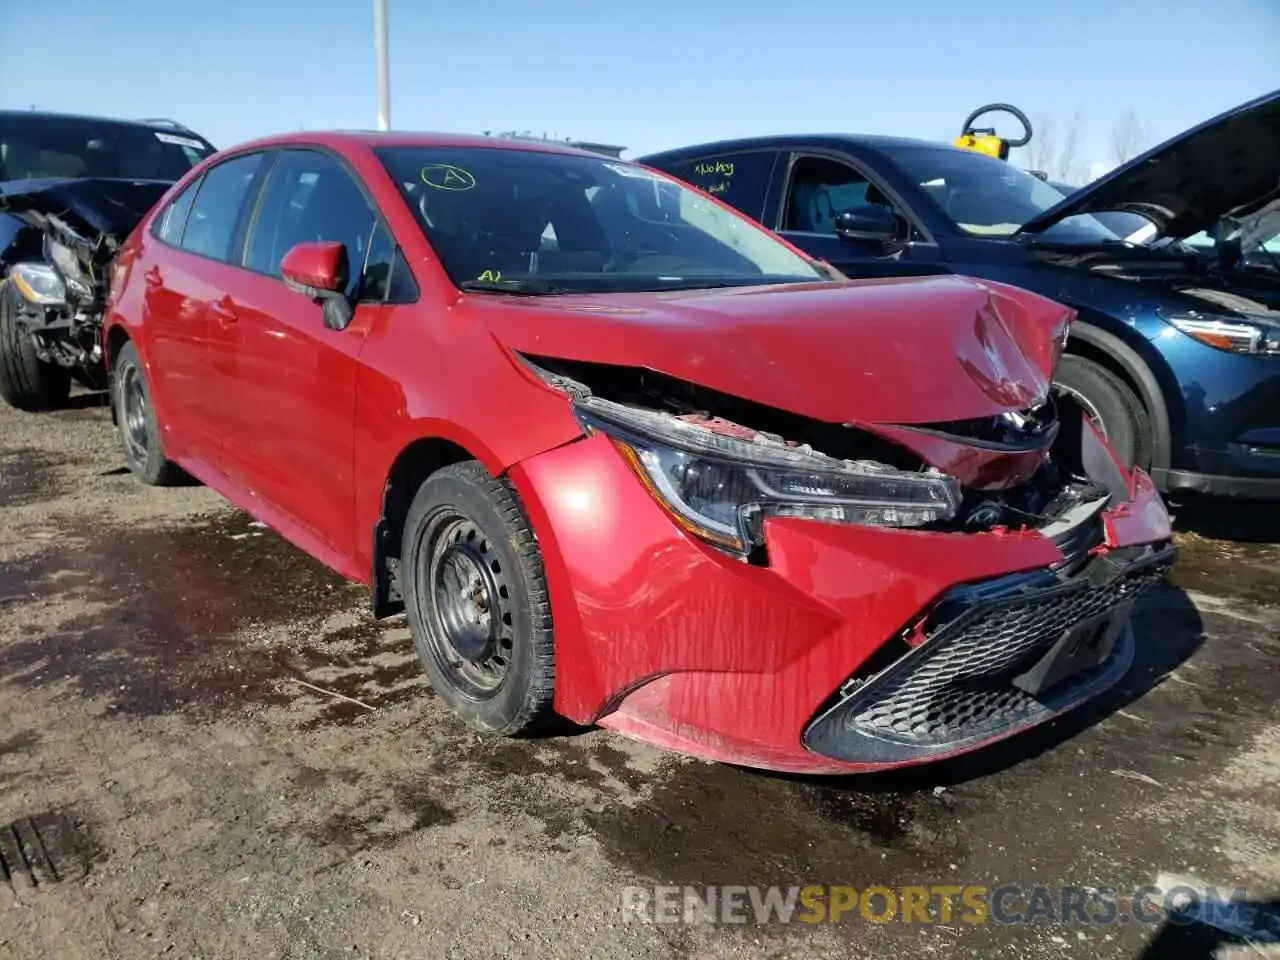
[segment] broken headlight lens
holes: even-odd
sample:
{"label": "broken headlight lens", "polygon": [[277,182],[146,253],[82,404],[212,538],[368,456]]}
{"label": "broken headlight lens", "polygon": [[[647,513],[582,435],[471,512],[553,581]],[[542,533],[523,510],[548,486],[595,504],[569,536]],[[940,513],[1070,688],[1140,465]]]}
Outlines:
{"label": "broken headlight lens", "polygon": [[21,295],[29,302],[40,305],[63,305],[66,301],[66,288],[60,275],[51,265],[40,263],[20,263],[12,266],[10,270],[10,278]]}
{"label": "broken headlight lens", "polygon": [[897,527],[915,527],[955,516],[961,497],[958,481],[934,471],[911,472],[869,461],[844,461],[746,429],[731,437],[669,415],[590,398],[574,405],[583,426],[608,436],[646,487],[682,527],[710,542],[743,555],[763,544],[763,522],[769,516],[804,518],[828,522]]}

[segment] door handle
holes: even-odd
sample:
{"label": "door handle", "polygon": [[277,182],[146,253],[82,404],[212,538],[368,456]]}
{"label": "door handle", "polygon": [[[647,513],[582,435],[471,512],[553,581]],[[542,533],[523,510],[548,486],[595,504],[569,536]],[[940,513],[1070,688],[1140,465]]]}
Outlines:
{"label": "door handle", "polygon": [[153,267],[144,274],[144,281],[149,289],[155,289],[163,286],[163,279],[158,267]]}
{"label": "door handle", "polygon": [[225,296],[220,300],[211,302],[209,306],[209,310],[211,314],[215,319],[224,324],[235,323],[238,319],[238,315],[230,298]]}

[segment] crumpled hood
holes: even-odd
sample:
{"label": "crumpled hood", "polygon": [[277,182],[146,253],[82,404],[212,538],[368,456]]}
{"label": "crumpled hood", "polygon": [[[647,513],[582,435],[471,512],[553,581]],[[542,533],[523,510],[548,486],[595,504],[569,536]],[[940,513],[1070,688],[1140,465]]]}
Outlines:
{"label": "crumpled hood", "polygon": [[522,353],[559,359],[642,367],[775,408],[830,423],[925,424],[990,417],[1044,403],[1073,311],[1059,304],[1015,287],[951,276],[929,277],[654,293],[543,297],[467,296],[465,300],[503,345]]}
{"label": "crumpled hood", "polygon": [[101,233],[116,241],[122,241],[173,184],[167,181],[83,178],[67,179],[12,181],[0,183],[0,211],[7,212],[35,226],[42,227],[47,216],[56,217],[89,240]]}
{"label": "crumpled hood", "polygon": [[1161,144],[1075,192],[1022,227],[1021,232],[1038,233],[1069,216],[1119,210],[1140,213],[1154,221],[1162,237],[1186,238],[1207,229],[1224,217],[1241,217],[1280,197],[1280,89],[1229,110]]}

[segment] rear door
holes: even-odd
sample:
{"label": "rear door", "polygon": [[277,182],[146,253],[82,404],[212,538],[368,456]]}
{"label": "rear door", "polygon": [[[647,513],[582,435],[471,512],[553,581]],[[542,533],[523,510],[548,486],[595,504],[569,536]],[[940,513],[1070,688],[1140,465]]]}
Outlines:
{"label": "rear door", "polygon": [[213,166],[180,193],[153,223],[150,264],[144,275],[145,287],[143,313],[145,343],[153,394],[169,455],[189,455],[216,469],[223,437],[219,397],[226,384],[219,383],[211,349],[211,303],[221,296],[220,288],[235,272],[227,261],[233,254],[236,232],[264,157],[262,152],[233,156]]}
{"label": "rear door", "polygon": [[[910,211],[894,201],[886,187],[844,154],[796,151],[787,158],[774,219],[766,224],[797,246],[854,277],[909,276],[945,272],[940,249],[928,239]],[[868,204],[889,208],[900,218],[902,232],[898,243],[884,243],[836,236],[834,218],[840,213]]]}
{"label": "rear door", "polygon": [[[388,229],[356,176],[337,155],[319,148],[282,149],[265,179],[260,200],[247,231],[241,268],[223,307],[232,320],[212,332],[218,350],[229,359],[225,414],[230,439],[224,461],[236,484],[300,524],[319,544],[345,556],[352,544],[354,420],[358,355],[394,280],[413,282],[409,276],[391,277],[398,250]],[[281,261],[295,244],[333,240],[345,244],[349,267],[348,300],[355,306],[352,322],[342,331],[325,328],[320,304],[286,287],[280,272]]]}

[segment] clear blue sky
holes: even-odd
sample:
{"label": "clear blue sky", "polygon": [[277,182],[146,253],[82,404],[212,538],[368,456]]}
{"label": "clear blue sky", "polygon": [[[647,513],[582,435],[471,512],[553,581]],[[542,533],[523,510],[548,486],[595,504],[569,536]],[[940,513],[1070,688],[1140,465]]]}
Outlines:
{"label": "clear blue sky", "polygon": [[[1025,0],[760,2],[751,0],[647,0],[635,4],[591,3],[580,0],[430,2],[390,0],[393,127],[467,131],[519,129],[626,144],[630,155],[695,141],[756,133],[845,130],[951,139],[970,108],[1003,99],[1064,124],[1077,109],[1084,120],[1082,162],[1107,158],[1110,131],[1125,108],[1135,109],[1157,141],[1237,103],[1280,86],[1280,0]],[[266,133],[304,128],[374,127],[377,113],[371,0],[186,0],[61,0],[57,4],[0,0],[0,105],[128,116],[172,116],[196,128],[220,147]]]}

